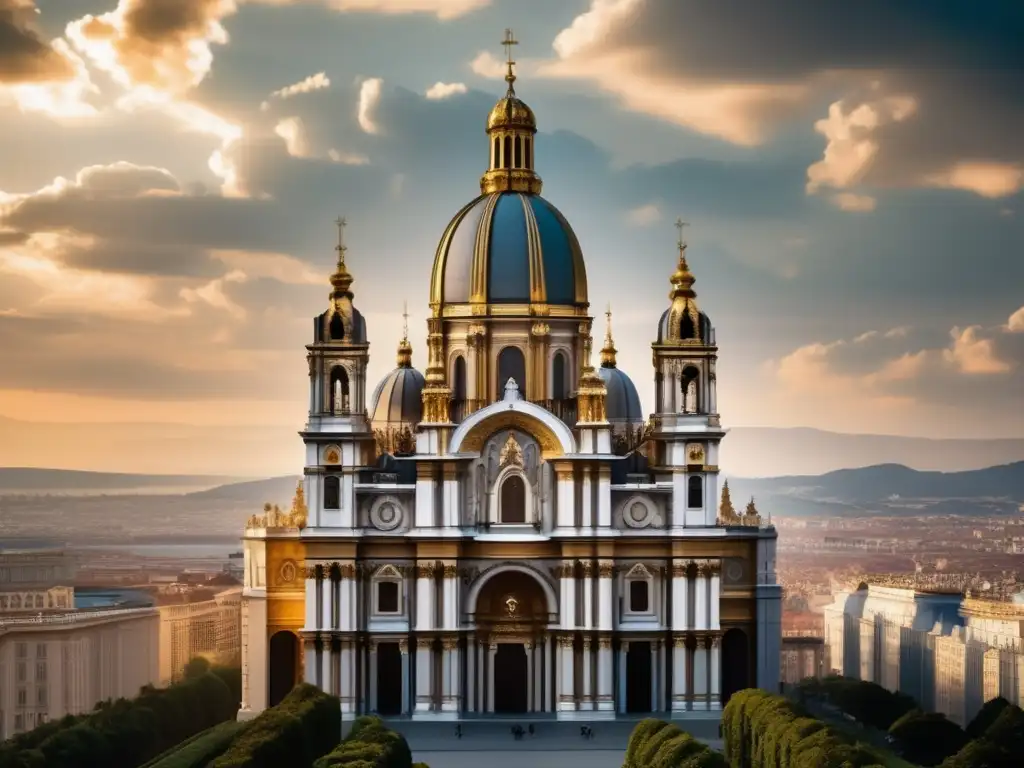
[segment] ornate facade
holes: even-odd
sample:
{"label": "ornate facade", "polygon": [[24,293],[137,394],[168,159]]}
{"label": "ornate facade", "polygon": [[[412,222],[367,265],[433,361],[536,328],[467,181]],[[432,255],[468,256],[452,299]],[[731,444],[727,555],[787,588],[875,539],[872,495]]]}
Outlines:
{"label": "ornate facade", "polygon": [[655,414],[644,419],[635,385],[617,366],[609,313],[600,369],[592,365],[592,324],[583,252],[567,220],[545,199],[534,165],[535,115],[515,94],[513,62],[508,61],[508,91],[488,116],[481,194],[459,211],[442,233],[429,288],[427,364],[423,376],[413,369],[409,340],[399,343],[398,365],[366,400],[367,329],[355,301],[342,238],[328,311],[316,318],[308,351],[310,387],[305,477],[295,509],[252,518],[246,533],[246,581],[243,611],[244,712],[255,712],[277,701],[302,678],[340,696],[344,712],[449,719],[496,713],[530,713],[570,719],[656,711],[677,715],[719,709],[732,691],[755,685],[775,690],[779,680],[780,590],[775,578],[775,530],[756,515],[717,517],[719,443],[725,435],[717,409],[715,330],[698,304],[681,231],[667,309],[652,321]]}

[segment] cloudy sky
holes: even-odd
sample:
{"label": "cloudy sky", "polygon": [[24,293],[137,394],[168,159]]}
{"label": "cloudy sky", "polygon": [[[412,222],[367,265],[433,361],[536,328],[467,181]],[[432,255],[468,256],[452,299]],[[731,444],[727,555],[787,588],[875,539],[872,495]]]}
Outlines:
{"label": "cloudy sky", "polygon": [[[720,410],[729,425],[808,426],[840,431],[949,437],[1024,436],[1024,6],[1015,0],[836,0],[228,0],[0,0],[0,422],[60,434],[84,435],[85,445],[51,445],[34,453],[8,440],[3,462],[103,469],[143,466],[168,471],[295,470],[306,401],[304,349],[314,316],[326,306],[336,215],[346,215],[356,302],[368,319],[374,381],[391,367],[407,298],[417,365],[423,366],[428,279],[437,240],[449,218],[476,193],[488,157],[483,122],[503,88],[500,38],[510,25],[520,41],[518,92],[539,114],[536,160],[548,197],[572,222],[584,249],[595,313],[612,303],[621,362],[652,407],[650,351],[675,259],[675,218],[685,218],[700,302],[718,327]],[[285,439],[246,447],[244,435],[272,427]],[[179,437],[174,451],[160,444],[173,427]]]}

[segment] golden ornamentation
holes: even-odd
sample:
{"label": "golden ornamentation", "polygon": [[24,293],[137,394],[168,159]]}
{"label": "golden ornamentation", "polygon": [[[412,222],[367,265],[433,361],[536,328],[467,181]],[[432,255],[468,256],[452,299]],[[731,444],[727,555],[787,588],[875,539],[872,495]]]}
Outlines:
{"label": "golden ornamentation", "polygon": [[445,564],[442,569],[443,577],[449,579],[457,577],[459,572],[457,565],[451,564]]}
{"label": "golden ornamentation", "polygon": [[444,386],[424,388],[422,392],[423,412],[423,419],[421,423],[430,424],[446,424],[450,423],[449,406],[451,395],[451,390]]}
{"label": "golden ornamentation", "polygon": [[340,461],[340,453],[338,449],[334,447],[330,447],[325,453],[324,460],[325,464],[334,465],[338,464]]}
{"label": "golden ornamentation", "polygon": [[591,646],[592,642],[590,637],[584,636],[582,639],[582,649],[584,652],[588,652],[591,650]]}
{"label": "golden ornamentation", "polygon": [[522,466],[523,462],[523,452],[513,433],[510,432],[506,441],[500,452],[499,464],[502,468],[512,463],[517,466]]}
{"label": "golden ornamentation", "polygon": [[562,635],[557,638],[557,640],[559,647],[564,648],[572,648],[574,645],[574,637],[571,635]]}
{"label": "golden ornamentation", "polygon": [[437,569],[436,563],[428,563],[426,564],[416,564],[416,574],[417,578],[433,578]]}
{"label": "golden ornamentation", "polygon": [[279,572],[279,582],[283,584],[290,584],[295,581],[298,574],[297,564],[292,560],[286,560],[281,565]]}
{"label": "golden ornamentation", "polygon": [[403,638],[404,639],[399,640],[399,645],[400,653],[404,654],[408,654],[409,647],[408,640]]}
{"label": "golden ornamentation", "polygon": [[595,570],[594,564],[590,561],[584,560],[581,565],[582,576],[587,579],[592,578],[594,574]]}
{"label": "golden ornamentation", "polygon": [[671,569],[672,575],[674,577],[687,577],[688,563],[685,561],[677,561],[679,560],[673,562]]}
{"label": "golden ornamentation", "polygon": [[509,618],[513,619],[517,618],[518,614],[519,602],[513,595],[508,595],[505,600],[504,603],[506,607],[506,611]]}
{"label": "golden ornamentation", "polygon": [[495,432],[510,428],[516,428],[533,436],[540,445],[544,459],[564,455],[560,440],[553,430],[545,423],[535,416],[518,411],[506,410],[498,413],[476,424],[465,437],[460,448],[461,452],[480,452],[484,444]]}
{"label": "golden ornamentation", "polygon": [[545,337],[550,335],[550,325],[542,322],[535,322],[531,328],[531,335],[537,337]]}
{"label": "golden ornamentation", "polygon": [[246,530],[263,529],[267,528],[267,519],[265,515],[261,516],[253,514],[249,517],[246,523]]}
{"label": "golden ornamentation", "polygon": [[615,567],[613,562],[609,561],[601,561],[598,565],[598,573],[600,578],[610,578],[614,575]]}
{"label": "golden ornamentation", "polygon": [[616,367],[616,355],[617,351],[614,345],[612,333],[612,313],[611,306],[609,303],[606,313],[606,332],[604,344],[601,350],[600,357],[602,367]]}
{"label": "golden ornamentation", "polygon": [[709,576],[716,576],[721,574],[721,560],[709,560],[706,565],[706,571]]}
{"label": "golden ornamentation", "polygon": [[459,645],[459,641],[457,637],[446,637],[442,639],[442,646],[443,650],[447,651],[451,651],[457,649]]}
{"label": "golden ornamentation", "polygon": [[352,579],[357,578],[359,572],[354,563],[348,562],[346,563],[338,564],[338,572],[341,578]]}
{"label": "golden ornamentation", "polygon": [[703,464],[705,457],[704,447],[700,444],[694,443],[687,446],[687,459],[689,464]]}
{"label": "golden ornamentation", "polygon": [[962,611],[973,616],[1009,619],[1016,621],[1024,620],[1024,604],[980,599],[968,596],[963,600]]}
{"label": "golden ornamentation", "polygon": [[607,637],[602,637],[598,639],[598,645],[599,649],[610,649],[612,646],[612,642],[611,638]]}
{"label": "golden ornamentation", "polygon": [[673,646],[676,648],[686,648],[686,637],[681,635],[673,636]]}
{"label": "golden ornamentation", "polygon": [[434,644],[434,638],[425,638],[421,637],[417,639],[417,648],[431,649]]}

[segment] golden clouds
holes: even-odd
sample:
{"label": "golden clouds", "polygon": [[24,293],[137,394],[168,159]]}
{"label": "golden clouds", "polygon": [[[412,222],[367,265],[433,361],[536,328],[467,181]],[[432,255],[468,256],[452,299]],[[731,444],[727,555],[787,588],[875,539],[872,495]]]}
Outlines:
{"label": "golden clouds", "polygon": [[75,76],[75,69],[64,53],[42,39],[32,26],[36,11],[34,0],[0,0],[0,84],[20,83],[56,82],[70,80]]}

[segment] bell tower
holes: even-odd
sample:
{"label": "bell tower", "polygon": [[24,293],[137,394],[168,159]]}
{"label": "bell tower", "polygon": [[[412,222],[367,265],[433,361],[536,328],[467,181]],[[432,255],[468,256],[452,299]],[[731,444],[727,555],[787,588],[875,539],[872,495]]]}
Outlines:
{"label": "bell tower", "polygon": [[365,320],[353,304],[352,277],[346,266],[345,218],[338,218],[337,266],[330,278],[332,287],[328,310],[314,319],[314,340],[306,348],[309,367],[309,418],[302,435],[306,446],[305,493],[309,509],[309,527],[351,528],[355,523],[355,469],[372,461],[373,441],[366,411],[366,373],[369,357]]}
{"label": "bell tower", "polygon": [[652,345],[655,374],[655,412],[653,420],[652,463],[659,473],[671,474],[674,489],[672,519],[672,527],[715,526],[716,516],[719,443],[724,434],[717,411],[716,378],[717,349],[714,329],[706,314],[699,309],[693,287],[696,280],[689,267],[686,254],[687,244],[683,237],[684,222],[679,220],[675,223],[679,233],[677,268],[670,278],[670,306],[664,313],[659,324],[657,340]]}

